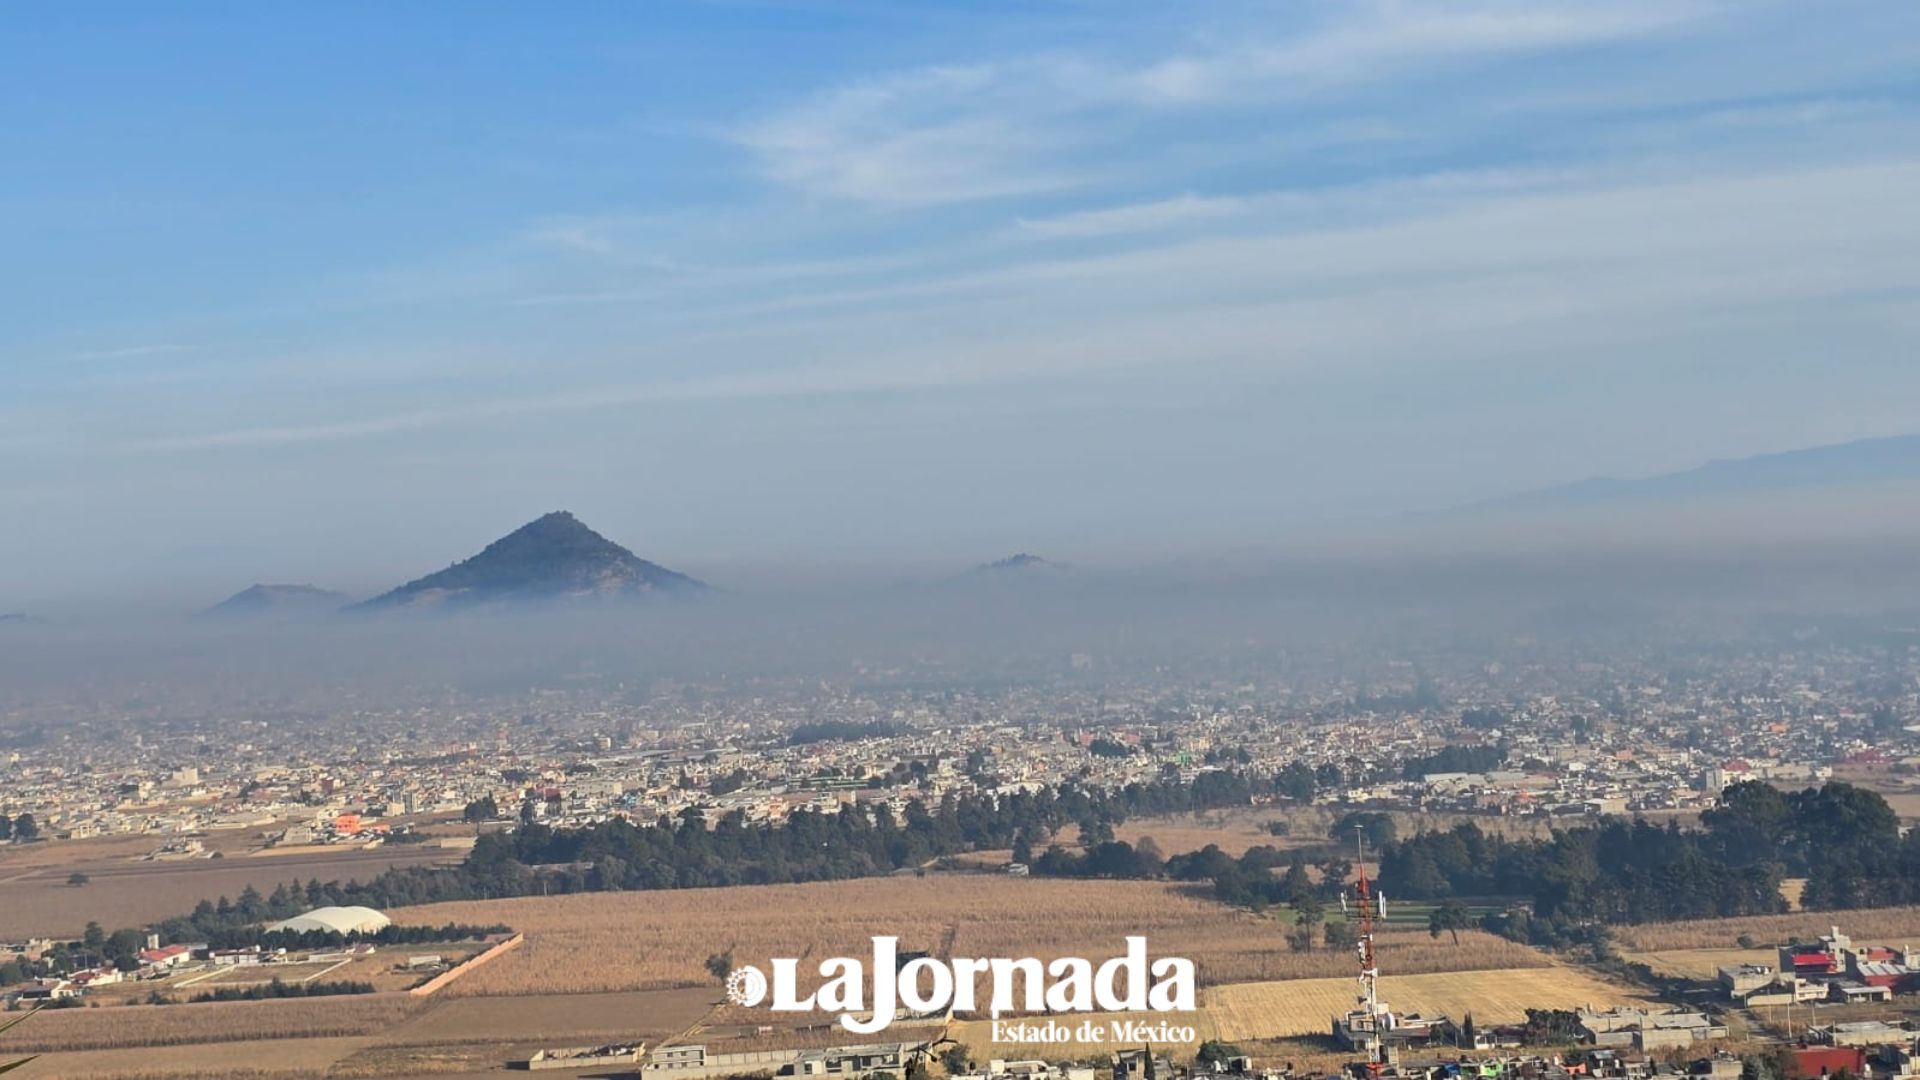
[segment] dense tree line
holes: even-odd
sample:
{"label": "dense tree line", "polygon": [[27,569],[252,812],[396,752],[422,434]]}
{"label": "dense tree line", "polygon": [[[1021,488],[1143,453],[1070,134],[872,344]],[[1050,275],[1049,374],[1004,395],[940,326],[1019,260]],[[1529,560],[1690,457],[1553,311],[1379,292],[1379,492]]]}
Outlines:
{"label": "dense tree line", "polygon": [[1450,773],[1482,773],[1498,769],[1506,759],[1505,747],[1494,746],[1446,745],[1434,753],[1405,761],[1402,767],[1402,776],[1409,780],[1418,780],[1428,775]]}
{"label": "dense tree line", "polygon": [[[1383,892],[1402,899],[1448,901],[1463,897],[1524,897],[1528,905],[1484,919],[1486,928],[1535,944],[1608,950],[1607,925],[1773,913],[1787,909],[1779,888],[1785,876],[1807,876],[1805,907],[1836,908],[1920,902],[1920,832],[1902,839],[1897,817],[1877,794],[1839,782],[1790,794],[1756,782],[1728,788],[1720,807],[1703,815],[1703,830],[1656,826],[1644,820],[1608,819],[1555,832],[1548,840],[1514,840],[1488,833],[1471,823],[1396,840],[1390,815],[1360,810],[1343,816],[1329,830],[1336,839],[1363,833],[1380,855],[1378,878]],[[1052,847],[1033,863],[1033,872],[1056,876],[1211,881],[1220,900],[1241,906],[1306,905],[1334,900],[1351,867],[1332,846],[1315,853],[1321,885],[1305,872],[1309,853],[1256,846],[1236,860],[1214,846],[1162,860],[1145,839],[1138,847],[1114,841],[1110,834],[1090,838],[1079,853]],[[1464,907],[1456,903],[1429,927],[1435,935],[1464,928]]]}
{"label": "dense tree line", "polygon": [[209,945],[215,948],[248,948],[256,945],[265,950],[308,951],[342,947],[357,943],[368,943],[381,946],[476,941],[512,932],[512,928],[504,924],[477,925],[448,923],[441,925],[391,925],[371,934],[346,934],[323,930],[295,931],[267,931],[257,924],[217,928],[204,935]]}
{"label": "dense tree line", "polygon": [[1728,787],[1719,806],[1703,815],[1703,820],[1726,859],[1739,865],[1775,865],[1787,876],[1808,878],[1801,905],[1811,908],[1840,908],[1920,903],[1920,831],[1902,838],[1898,817],[1879,794],[1845,783],[1834,782],[1788,794],[1761,782],[1747,782]]}
{"label": "dense tree line", "polygon": [[1524,896],[1531,899],[1534,919],[1618,923],[1770,913],[1786,910],[1778,887],[1785,876],[1808,878],[1803,904],[1810,908],[1839,908],[1920,902],[1920,836],[1901,838],[1897,817],[1878,794],[1840,782],[1789,794],[1757,781],[1728,787],[1720,806],[1704,814],[1702,830],[1614,819],[1554,832],[1551,839],[1515,841],[1489,835],[1470,823],[1442,832],[1421,833],[1385,848],[1381,862],[1381,882],[1395,895],[1419,900],[1457,896]]}
{"label": "dense tree line", "polygon": [[[1032,872],[1047,876],[1130,879],[1165,878],[1180,881],[1212,883],[1215,895],[1225,903],[1256,909],[1279,905],[1318,912],[1325,904],[1335,903],[1353,864],[1329,849],[1311,853],[1301,849],[1286,851],[1267,845],[1254,845],[1236,859],[1212,843],[1199,850],[1162,858],[1151,837],[1143,837],[1138,845],[1108,839],[1091,844],[1078,853],[1054,845],[1032,864]],[[1320,870],[1319,883],[1307,872],[1310,864]]]}
{"label": "dense tree line", "polygon": [[240,987],[223,987],[198,995],[191,1000],[196,1003],[288,999],[329,996],[371,994],[377,990],[372,983],[361,981],[341,981],[288,983],[276,978],[266,984],[256,984]]}
{"label": "dense tree line", "polygon": [[749,822],[736,810],[707,827],[700,811],[689,811],[680,822],[648,828],[617,819],[582,829],[555,830],[536,824],[479,838],[463,869],[475,887],[508,896],[537,891],[536,879],[544,879],[547,891],[658,889],[845,879],[922,866],[942,857],[970,851],[1008,848],[1028,852],[1062,827],[1078,825],[1083,841],[1094,844],[1111,839],[1112,826],[1129,818],[1246,805],[1258,795],[1272,793],[1272,779],[1230,770],[1202,772],[1190,782],[1168,779],[1104,792],[1070,786],[1037,792],[949,795],[935,804],[914,800],[898,816],[885,804],[846,807],[834,812],[797,811],[782,825]]}
{"label": "dense tree line", "polygon": [[1367,850],[1380,851],[1397,840],[1397,826],[1391,814],[1379,811],[1350,811],[1336,820],[1328,829],[1328,838],[1337,847],[1353,850],[1357,841],[1364,841]]}
{"label": "dense tree line", "polygon": [[1530,898],[1535,916],[1619,923],[1769,913],[1785,909],[1779,891],[1782,874],[1776,864],[1734,864],[1718,853],[1710,835],[1637,821],[1611,820],[1555,832],[1549,840],[1507,840],[1466,823],[1444,832],[1420,833],[1383,850],[1380,867],[1382,886],[1392,895],[1410,899],[1437,899],[1460,896],[1521,896]]}
{"label": "dense tree line", "polygon": [[[702,811],[690,809],[677,820],[644,827],[619,818],[582,828],[557,829],[532,821],[513,830],[483,834],[460,867],[394,867],[367,881],[289,883],[265,895],[249,886],[238,898],[203,901],[190,913],[152,926],[166,943],[207,942],[218,947],[313,947],[344,943],[337,935],[267,934],[261,925],[322,906],[365,906],[381,909],[445,901],[593,891],[641,890],[833,880],[882,874],[970,851],[1012,848],[1019,859],[1066,825],[1076,825],[1086,843],[1111,842],[1113,825],[1131,818],[1249,805],[1257,796],[1276,794],[1277,777],[1214,769],[1183,783],[1177,776],[1106,791],[1067,786],[1030,793],[948,795],[935,805],[914,801],[898,817],[884,804],[852,805],[830,812],[798,810],[782,825],[749,822],[736,810],[709,826]],[[506,927],[393,927],[359,940],[392,943],[480,936]],[[146,932],[129,930],[115,935],[133,953]]]}
{"label": "dense tree line", "polygon": [[[658,889],[831,880],[888,873],[968,851],[1009,848],[1042,875],[1210,881],[1222,901],[1252,907],[1330,902],[1352,867],[1334,846],[1314,854],[1257,845],[1236,860],[1212,846],[1166,859],[1148,843],[1116,842],[1112,827],[1128,819],[1246,805],[1261,796],[1286,796],[1318,775],[1296,765],[1272,776],[1224,769],[1095,791],[1072,784],[1030,793],[949,795],[936,803],[910,802],[900,816],[883,803],[794,812],[783,825],[750,822],[737,810],[709,825],[700,810],[648,827],[617,819],[574,830],[535,824],[481,836],[462,866],[393,868],[366,882],[288,884],[265,896],[250,887],[236,900],[203,901],[192,913],[156,925],[164,941],[308,948],[341,943],[324,935],[267,935],[261,925],[324,905],[402,906],[441,901],[571,892]],[[1783,910],[1778,884],[1787,874],[1810,877],[1805,900],[1809,908],[1920,902],[1920,836],[1902,840],[1896,817],[1878,795],[1841,783],[1787,795],[1759,783],[1733,786],[1699,831],[1612,819],[1562,830],[1545,840],[1509,840],[1467,824],[1397,840],[1389,816],[1363,811],[1344,816],[1332,830],[1343,838],[1360,829],[1379,852],[1383,889],[1406,900],[1497,896],[1530,898],[1530,913],[1494,917],[1489,928],[1550,944],[1584,939],[1586,925],[1755,914]],[[504,927],[392,927],[369,940],[395,943],[481,936]],[[103,935],[86,947],[114,962],[127,962],[144,934],[129,930]],[[1037,859],[1032,852],[1069,824],[1078,828],[1081,851],[1049,846]],[[1305,870],[1310,856],[1320,871],[1318,886]]]}
{"label": "dense tree line", "polygon": [[[258,945],[267,949],[311,949],[340,946],[358,941],[389,945],[476,940],[511,930],[504,925],[478,926],[450,923],[438,926],[392,924],[373,934],[343,935],[328,931],[265,931],[264,926],[324,906],[380,905],[367,903],[370,896],[379,891],[379,881],[397,872],[390,871],[366,885],[332,882],[283,883],[267,895],[248,885],[235,901],[223,896],[216,901],[203,900],[187,915],[163,920],[151,928],[166,943],[205,943],[217,948],[244,948]],[[136,940],[146,935],[137,931],[121,931],[114,935],[131,934]]]}
{"label": "dense tree line", "polygon": [[[282,949],[300,951],[343,947],[360,941],[382,946],[482,940],[495,935],[511,933],[512,928],[502,924],[391,925],[375,933],[346,935],[328,931],[265,931],[263,922],[291,917],[313,906],[303,900],[265,901],[250,887],[237,905],[223,898],[219,906],[205,901],[191,915],[162,921],[152,929],[125,928],[106,933],[97,922],[89,922],[79,942],[57,942],[37,962],[14,956],[0,965],[0,985],[7,985],[49,974],[58,974],[96,967],[110,967],[127,973],[138,970],[148,934],[156,932],[166,944],[203,943],[217,949],[259,947],[267,951]],[[295,888],[284,895],[302,896]]]}

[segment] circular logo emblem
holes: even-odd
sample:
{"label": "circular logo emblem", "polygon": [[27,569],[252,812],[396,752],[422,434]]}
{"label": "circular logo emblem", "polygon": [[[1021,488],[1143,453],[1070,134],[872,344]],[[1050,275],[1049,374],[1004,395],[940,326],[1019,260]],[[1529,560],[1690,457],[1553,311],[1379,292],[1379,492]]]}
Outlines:
{"label": "circular logo emblem", "polygon": [[733,970],[728,976],[726,982],[726,999],[733,1004],[745,1007],[755,1007],[765,1000],[768,989],[768,980],[761,970],[753,966],[746,966]]}

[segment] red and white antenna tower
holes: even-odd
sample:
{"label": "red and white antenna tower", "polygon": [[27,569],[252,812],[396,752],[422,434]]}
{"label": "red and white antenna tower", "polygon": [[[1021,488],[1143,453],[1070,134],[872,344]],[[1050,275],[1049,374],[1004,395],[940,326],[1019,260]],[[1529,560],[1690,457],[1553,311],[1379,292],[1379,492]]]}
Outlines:
{"label": "red and white antenna tower", "polygon": [[[1357,924],[1356,947],[1359,961],[1358,992],[1355,1010],[1349,1016],[1349,1029],[1357,1033],[1367,1033],[1368,1049],[1367,1071],[1370,1076],[1379,1076],[1387,1066],[1386,1032],[1393,1025],[1390,1011],[1378,998],[1379,970],[1375,952],[1374,933],[1377,919],[1383,917],[1385,898],[1374,891],[1366,873],[1365,833],[1359,831],[1357,873],[1354,905],[1347,911]],[[1348,907],[1343,893],[1343,910]]]}

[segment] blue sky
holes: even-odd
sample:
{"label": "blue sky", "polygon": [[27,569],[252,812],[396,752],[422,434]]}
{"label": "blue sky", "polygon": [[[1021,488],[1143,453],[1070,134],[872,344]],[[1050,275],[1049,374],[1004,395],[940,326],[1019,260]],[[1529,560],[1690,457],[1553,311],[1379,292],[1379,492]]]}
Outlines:
{"label": "blue sky", "polygon": [[0,534],[0,611],[166,579],[215,592],[263,578],[368,590],[443,564],[523,520],[563,506],[652,558],[723,580],[792,566],[963,565],[1025,548],[1098,564],[1278,545],[1302,523],[1442,506],[1595,474],[1644,474],[1734,455],[1913,430],[1920,320],[1920,6],[1905,2],[1695,2],[876,3],[872,2],[16,6],[0,50]]}

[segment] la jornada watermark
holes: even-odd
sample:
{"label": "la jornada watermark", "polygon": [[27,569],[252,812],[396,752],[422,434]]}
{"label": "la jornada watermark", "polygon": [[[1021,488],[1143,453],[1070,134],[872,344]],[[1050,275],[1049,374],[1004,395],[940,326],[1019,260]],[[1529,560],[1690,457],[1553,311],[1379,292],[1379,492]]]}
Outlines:
{"label": "la jornada watermark", "polygon": [[[841,956],[820,961],[816,973],[825,980],[813,994],[799,995],[799,959],[780,958],[770,961],[771,974],[751,964],[733,970],[726,981],[729,1001],[749,1008],[766,1004],[775,1012],[836,1012],[845,1031],[870,1036],[895,1023],[902,1007],[914,1014],[985,1011],[992,1019],[995,1042],[1140,1041],[1191,1042],[1192,1028],[1130,1020],[1063,1022],[1054,1018],[1069,1013],[1174,1013],[1195,1011],[1195,973],[1192,961],[1179,957],[1150,958],[1145,937],[1127,936],[1125,954],[1098,963],[1079,957],[1060,957],[1046,963],[1036,958],[957,958],[945,960],[919,955],[900,964],[897,937],[873,937],[871,963]],[[1045,1020],[1000,1020],[1008,1013],[1045,1014]],[[984,1010],[978,984],[983,976],[989,985]]]}

